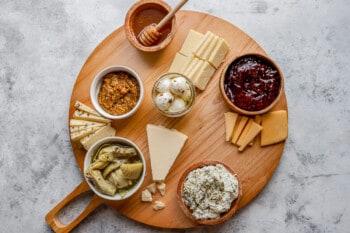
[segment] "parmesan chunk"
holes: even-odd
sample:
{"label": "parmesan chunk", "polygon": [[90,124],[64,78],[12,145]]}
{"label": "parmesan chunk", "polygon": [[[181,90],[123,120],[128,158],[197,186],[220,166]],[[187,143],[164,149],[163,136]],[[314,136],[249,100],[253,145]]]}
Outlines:
{"label": "parmesan chunk", "polygon": [[157,188],[161,195],[164,196],[165,195],[165,191],[166,185],[163,181],[162,183],[157,184]]}
{"label": "parmesan chunk", "polygon": [[153,204],[153,209],[157,211],[160,210],[164,209],[165,208],[165,204],[163,202],[159,201],[155,201],[154,206]]}
{"label": "parmesan chunk", "polygon": [[157,189],[157,187],[156,183],[153,183],[149,185],[148,184],[147,188],[152,194],[156,194],[155,193]]}
{"label": "parmesan chunk", "polygon": [[147,189],[146,189],[142,191],[141,194],[141,201],[146,202],[152,202],[153,199],[152,196],[151,192]]}

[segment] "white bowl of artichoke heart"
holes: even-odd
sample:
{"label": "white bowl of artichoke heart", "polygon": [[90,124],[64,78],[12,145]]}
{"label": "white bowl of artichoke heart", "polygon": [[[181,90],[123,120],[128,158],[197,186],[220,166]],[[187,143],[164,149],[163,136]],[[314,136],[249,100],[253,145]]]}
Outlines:
{"label": "white bowl of artichoke heart", "polygon": [[107,137],[98,141],[87,151],[84,162],[84,176],[91,189],[100,197],[109,200],[122,200],[127,198],[134,194],[139,189],[143,182],[145,177],[146,165],[144,157],[141,151],[136,144],[126,138],[118,137]]}

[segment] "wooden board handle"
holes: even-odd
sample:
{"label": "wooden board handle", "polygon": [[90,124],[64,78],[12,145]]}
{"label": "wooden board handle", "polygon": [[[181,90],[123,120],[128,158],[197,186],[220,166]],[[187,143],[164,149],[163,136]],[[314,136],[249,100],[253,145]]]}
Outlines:
{"label": "wooden board handle", "polygon": [[101,204],[103,203],[103,200],[96,195],[94,194],[90,202],[89,203],[79,216],[78,216],[72,221],[68,224],[65,224],[61,223],[57,216],[60,211],[71,201],[75,198],[84,193],[90,190],[89,186],[88,185],[84,179],[72,192],[59,203],[46,215],[45,219],[46,221],[51,227],[55,232],[69,232],[76,226],[87,216]]}

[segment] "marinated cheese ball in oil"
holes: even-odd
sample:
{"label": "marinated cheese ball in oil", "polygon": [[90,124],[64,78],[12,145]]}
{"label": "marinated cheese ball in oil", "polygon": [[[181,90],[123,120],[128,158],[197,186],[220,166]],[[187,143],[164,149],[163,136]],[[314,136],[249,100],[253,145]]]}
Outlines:
{"label": "marinated cheese ball in oil", "polygon": [[164,115],[170,117],[178,117],[183,115],[187,113],[193,105],[195,97],[195,89],[191,81],[187,78],[176,73],[167,73],[156,80],[153,87],[152,92],[152,98],[153,102],[159,111]]}
{"label": "marinated cheese ball in oil", "polygon": [[184,92],[180,95],[182,99],[186,102],[190,101],[190,100],[192,97],[192,93],[188,84],[186,84],[186,87]]}
{"label": "marinated cheese ball in oil", "polygon": [[182,77],[178,76],[180,77],[176,77],[171,80],[170,88],[171,92],[177,95],[181,95],[186,91],[187,83],[186,79]]}
{"label": "marinated cheese ball in oil", "polygon": [[169,108],[169,112],[174,112],[172,113],[180,112],[184,111],[186,109],[186,105],[184,100],[180,98],[176,97],[178,98],[175,98],[173,102],[171,104]]}
{"label": "marinated cheese ball in oil", "polygon": [[164,92],[162,93],[170,91],[171,80],[168,78],[164,78],[166,79],[162,79],[158,84],[156,88],[157,92]]}
{"label": "marinated cheese ball in oil", "polygon": [[156,100],[155,100],[157,105],[160,109],[165,110],[169,109],[174,100],[174,96],[169,92],[161,92],[156,96]]}

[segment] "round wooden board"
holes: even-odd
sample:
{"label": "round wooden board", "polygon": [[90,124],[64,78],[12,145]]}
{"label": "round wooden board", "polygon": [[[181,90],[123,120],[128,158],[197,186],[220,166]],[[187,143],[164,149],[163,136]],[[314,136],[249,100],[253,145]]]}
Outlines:
{"label": "round wooden board", "polygon": [[[116,135],[128,138],[136,143],[145,155],[147,166],[147,170],[145,180],[139,192],[131,198],[121,202],[105,202],[129,218],[148,225],[166,228],[189,228],[197,226],[185,216],[177,203],[176,190],[179,179],[184,170],[192,164],[204,160],[219,160],[231,166],[238,174],[242,181],[243,195],[239,207],[241,208],[248,204],[263,188],[271,177],[281,157],[284,146],[284,142],[272,146],[262,147],[257,142],[242,153],[238,152],[238,148],[225,140],[224,112],[230,111],[221,96],[219,89],[219,77],[225,64],[237,56],[247,53],[260,53],[266,55],[264,51],[255,41],[242,31],[228,22],[208,14],[190,11],[181,11],[176,14],[177,20],[177,33],[170,45],[160,52],[152,53],[145,53],[137,50],[130,44],[126,38],[123,27],[118,28],[103,41],[92,53],[82,68],[74,87],[70,103],[69,119],[71,119],[74,111],[74,103],[78,100],[92,107],[89,92],[90,85],[95,75],[104,68],[111,65],[123,65],[131,67],[141,76],[145,89],[145,96],[143,104],[137,113],[129,119],[118,121],[114,121],[112,125],[117,129]],[[178,52],[190,29],[203,33],[209,30],[227,40],[231,47],[230,51],[224,62],[215,73],[205,91],[198,93],[194,107],[188,115],[177,119],[167,118],[156,111],[151,99],[151,90],[153,83],[158,76],[167,72],[174,56]],[[151,170],[146,131],[146,124],[154,124],[176,129],[189,136],[187,142],[170,170],[166,180],[167,187],[165,196],[156,195],[154,200],[160,200],[166,204],[166,208],[160,211],[154,211],[151,203],[144,203],[140,201],[141,191],[152,182]],[[83,171],[83,162],[86,151],[72,143],[73,150],[81,172]],[[288,109],[284,92],[275,109]]]}

